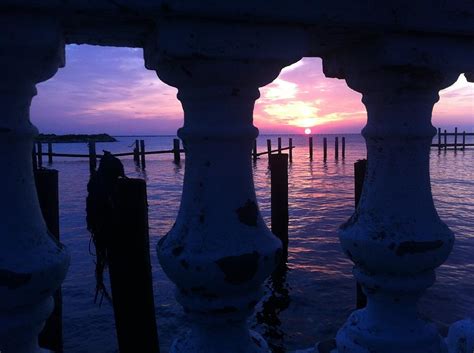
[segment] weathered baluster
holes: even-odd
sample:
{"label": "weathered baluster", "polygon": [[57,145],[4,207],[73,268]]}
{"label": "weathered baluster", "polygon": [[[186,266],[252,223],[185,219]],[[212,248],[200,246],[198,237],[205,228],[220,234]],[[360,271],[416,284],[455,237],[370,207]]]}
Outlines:
{"label": "weathered baluster", "polygon": [[260,96],[258,88],[271,82],[278,74],[281,68],[292,61],[250,60],[215,58],[170,58],[169,52],[161,58],[149,46],[146,50],[146,63],[148,68],[155,69],[163,81],[178,88],[178,98],[182,104],[184,112],[184,126],[177,132],[186,148],[186,166],[181,204],[177,220],[171,231],[160,240],[157,249],[161,265],[168,276],[177,285],[177,299],[184,308],[191,323],[191,330],[174,341],[170,352],[215,353],[245,353],[270,352],[266,342],[256,333],[249,330],[246,321],[253,311],[262,294],[262,284],[279,262],[282,255],[281,243],[268,229],[259,212],[252,177],[251,149],[259,131],[253,125],[253,112],[255,100]]}
{"label": "weathered baluster", "polygon": [[[390,57],[384,57],[383,50],[374,49],[370,59],[360,60],[365,53],[329,58],[325,64],[326,75],[345,78],[350,87],[362,93],[368,116],[367,124],[362,133],[366,141],[368,153],[368,170],[362,196],[356,212],[340,229],[340,239],[344,252],[354,263],[354,275],[368,297],[367,308],[354,312],[336,336],[338,353],[365,353],[372,352],[395,353],[446,352],[447,347],[435,326],[418,317],[417,303],[424,291],[435,282],[435,269],[446,260],[452,248],[454,237],[451,231],[440,219],[434,206],[430,187],[429,160],[430,144],[437,130],[430,124],[433,105],[439,100],[438,91],[456,81],[458,75],[449,68],[444,71],[436,68],[411,66],[405,63],[394,64]],[[400,54],[402,46],[397,46]]]}
{"label": "weathered baluster", "polygon": [[67,251],[49,234],[40,209],[33,176],[31,153],[37,130],[30,122],[29,111],[32,97],[36,95],[35,84],[52,77],[64,60],[64,47],[57,22],[52,19],[37,14],[23,16],[17,13],[11,16],[4,14],[0,15],[0,64],[2,68],[0,83],[0,150],[9,153],[0,153],[0,164],[2,168],[0,175],[1,196],[0,204],[0,350],[4,353],[38,353],[38,335],[54,307],[52,295],[64,279],[69,261]]}

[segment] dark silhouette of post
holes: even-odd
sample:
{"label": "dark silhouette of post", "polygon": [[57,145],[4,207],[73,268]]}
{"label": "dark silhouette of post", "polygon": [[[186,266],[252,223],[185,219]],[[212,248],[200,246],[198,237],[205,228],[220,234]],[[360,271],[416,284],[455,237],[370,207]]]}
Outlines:
{"label": "dark silhouette of post", "polygon": [[141,149],[140,153],[141,161],[141,166],[144,171],[146,168],[145,151],[145,142],[144,140],[140,140],[140,145]]}
{"label": "dark silhouette of post", "polygon": [[466,140],[466,133],[467,132],[463,131],[462,138],[462,148],[463,152],[465,150]]}
{"label": "dark silhouette of post", "polygon": [[258,157],[257,146],[257,141],[255,138],[254,142],[252,152],[253,161],[256,162]]}
{"label": "dark silhouette of post", "polygon": [[89,149],[89,161],[90,175],[92,175],[96,172],[97,162],[96,145],[95,141],[89,141],[88,145]]}
{"label": "dark silhouette of post", "polygon": [[293,159],[293,142],[292,138],[289,138],[289,162],[292,163]]}
{"label": "dark silhouette of post", "polygon": [[339,141],[338,137],[335,137],[335,159],[338,160],[339,158]]}
{"label": "dark silhouette of post", "polygon": [[43,143],[39,142],[37,144],[38,167],[38,169],[42,169],[43,165],[43,157],[42,144]]}
{"label": "dark silhouette of post", "polygon": [[345,154],[346,144],[345,137],[342,137],[342,159],[345,159]]}
{"label": "dark silhouette of post", "polygon": [[457,151],[458,147],[458,143],[457,145],[458,139],[458,129],[459,128],[455,127],[454,138],[454,150]]}
{"label": "dark silhouette of post", "polygon": [[180,162],[180,140],[178,139],[174,139],[173,142],[173,147],[174,159],[174,163],[179,164]]}
{"label": "dark silhouette of post", "polygon": [[53,163],[53,149],[51,141],[50,143],[49,141],[47,145],[48,147],[48,163],[51,164]]}
{"label": "dark silhouette of post", "polygon": [[441,130],[442,129],[438,128],[438,150],[441,150]]}
{"label": "dark silhouette of post", "polygon": [[113,197],[115,218],[117,222],[114,226],[115,231],[108,244],[108,254],[110,278],[119,350],[122,353],[159,353],[159,348],[155,312],[149,246],[148,212],[146,186],[145,181],[140,179],[118,179]]}
{"label": "dark silhouette of post", "polygon": [[[359,202],[361,197],[367,168],[367,159],[359,160],[354,164],[355,194],[355,207],[357,208]],[[360,284],[358,282],[356,285],[356,308],[359,309],[364,308],[367,304],[367,297],[363,292]]]}
{"label": "dark silhouette of post", "polygon": [[270,156],[271,186],[271,225],[272,231],[281,241],[283,245],[284,257],[286,260],[288,251],[288,223],[289,219],[288,204],[288,154],[275,154]]}
{"label": "dark silhouette of post", "polygon": [[309,156],[311,162],[313,159],[313,138],[311,135],[309,138]]}
{"label": "dark silhouette of post", "polygon": [[444,150],[447,150],[447,132],[448,131],[444,130]]}
{"label": "dark silhouette of post", "polygon": [[37,156],[37,152],[36,143],[33,144],[32,157],[32,161],[33,169],[34,171],[38,169],[38,165],[37,160],[38,162]]}
{"label": "dark silhouette of post", "polygon": [[281,137],[278,137],[278,154],[281,154],[282,152],[282,142]]}
{"label": "dark silhouette of post", "polygon": [[268,158],[270,159],[272,148],[271,144],[271,140],[269,139],[267,139],[267,148]]}
{"label": "dark silhouette of post", "polygon": [[140,155],[139,153],[140,149],[139,140],[135,140],[135,146],[133,152],[133,156],[134,162],[138,165],[140,161]]}
{"label": "dark silhouette of post", "polygon": [[327,139],[326,136],[323,140],[323,159],[325,163],[327,160]]}
{"label": "dark silhouette of post", "polygon": [[[59,218],[59,200],[58,177],[58,171],[50,169],[35,170],[35,180],[38,197],[43,217],[50,233],[58,242],[60,237]],[[39,344],[40,346],[56,353],[63,353],[62,316],[62,300],[61,289],[58,289],[54,295],[55,306],[53,312],[46,322],[44,327],[39,336]]]}

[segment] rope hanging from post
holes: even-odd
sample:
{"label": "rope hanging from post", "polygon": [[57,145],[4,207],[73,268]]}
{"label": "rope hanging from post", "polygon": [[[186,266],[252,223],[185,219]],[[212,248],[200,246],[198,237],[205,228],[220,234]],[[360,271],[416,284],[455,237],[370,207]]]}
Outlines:
{"label": "rope hanging from post", "polygon": [[91,235],[91,240],[94,244],[96,257],[95,262],[96,290],[94,302],[96,302],[100,294],[101,297],[99,303],[100,305],[105,297],[110,302],[111,298],[104,284],[103,272],[107,268],[108,264],[107,244],[109,238],[113,235],[114,214],[113,193],[119,178],[126,178],[123,165],[120,160],[107,151],[104,151],[104,155],[100,162],[97,172],[93,174],[87,186],[88,194],[86,202],[87,222],[87,227]]}

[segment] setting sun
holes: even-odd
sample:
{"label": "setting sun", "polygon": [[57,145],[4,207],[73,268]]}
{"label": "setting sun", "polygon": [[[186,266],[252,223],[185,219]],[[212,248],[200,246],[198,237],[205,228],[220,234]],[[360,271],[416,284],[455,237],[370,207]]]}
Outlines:
{"label": "setting sun", "polygon": [[304,130],[305,134],[309,135],[310,133],[311,135],[311,129],[307,128]]}

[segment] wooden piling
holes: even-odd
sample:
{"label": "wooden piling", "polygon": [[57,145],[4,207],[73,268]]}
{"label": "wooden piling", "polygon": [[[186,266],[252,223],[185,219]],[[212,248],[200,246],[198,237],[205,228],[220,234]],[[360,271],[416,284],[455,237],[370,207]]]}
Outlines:
{"label": "wooden piling", "polygon": [[367,166],[367,161],[365,158],[354,163],[354,168],[355,196],[354,194],[355,200],[355,208],[358,205],[360,198],[362,194],[363,186],[364,183]]}
{"label": "wooden piling", "polygon": [[342,137],[342,159],[345,159],[345,154],[346,144],[345,137]]}
{"label": "wooden piling", "polygon": [[[59,200],[58,177],[58,171],[50,169],[35,170],[35,183],[41,211],[47,227],[51,235],[58,241],[60,240],[59,219]],[[62,298],[61,289],[58,289],[54,295],[55,308],[46,322],[44,327],[39,336],[39,345],[43,348],[56,353],[63,353],[62,316]]]}
{"label": "wooden piling", "polygon": [[293,142],[292,138],[289,138],[289,163],[292,163],[293,159]]}
{"label": "wooden piling", "polygon": [[115,319],[119,349],[120,353],[159,353],[159,348],[155,312],[149,246],[149,234],[146,184],[144,180],[138,179],[118,179],[113,199],[116,213],[113,237],[108,242],[109,269]]}
{"label": "wooden piling", "polygon": [[309,138],[309,156],[311,162],[313,159],[313,138],[311,135]]}
{"label": "wooden piling", "polygon": [[465,150],[466,140],[466,133],[467,132],[463,131],[462,138],[462,148],[463,152]]}
{"label": "wooden piling", "polygon": [[38,169],[37,156],[37,152],[36,143],[33,143],[32,160],[33,169],[34,171]]}
{"label": "wooden piling", "polygon": [[[354,170],[355,200],[355,207],[357,208],[359,202],[361,197],[367,168],[367,159],[359,160],[354,164]],[[356,308],[360,309],[364,308],[367,304],[367,296],[363,293],[361,285],[358,282],[356,285]]]}
{"label": "wooden piling", "polygon": [[138,164],[139,164],[140,160],[140,156],[139,152],[140,150],[139,139],[135,140],[135,146],[133,152],[133,158],[135,163]]}
{"label": "wooden piling", "polygon": [[326,163],[327,159],[327,140],[326,136],[323,140],[323,159]]}
{"label": "wooden piling", "polygon": [[284,259],[287,259],[288,249],[288,224],[289,220],[288,203],[288,154],[275,154],[270,156],[271,186],[271,228],[273,233],[281,240],[283,247]]}
{"label": "wooden piling", "polygon": [[256,162],[258,158],[257,144],[257,140],[255,139],[253,143],[252,154],[253,161]]}
{"label": "wooden piling", "polygon": [[447,132],[448,131],[444,130],[444,150],[447,150]]}
{"label": "wooden piling", "polygon": [[141,167],[144,171],[146,168],[145,151],[145,142],[144,140],[140,140],[140,151]]}
{"label": "wooden piling", "polygon": [[281,154],[282,152],[282,142],[281,137],[278,137],[278,154]]}
{"label": "wooden piling", "polygon": [[438,128],[438,150],[441,150],[441,128]]}
{"label": "wooden piling", "polygon": [[174,159],[174,163],[179,164],[180,162],[180,140],[178,139],[174,139],[173,142],[173,147]]}
{"label": "wooden piling", "polygon": [[454,138],[454,149],[456,152],[458,148],[457,144],[458,138],[458,129],[459,128],[455,127]]}
{"label": "wooden piling", "polygon": [[335,137],[335,159],[338,160],[339,158],[339,141],[338,137]]}
{"label": "wooden piling", "polygon": [[88,145],[89,149],[89,161],[90,173],[91,177],[96,171],[97,165],[97,163],[96,145],[95,141],[89,141]]}
{"label": "wooden piling", "polygon": [[38,160],[37,158],[38,164],[38,169],[42,169],[43,165],[43,155],[42,144],[43,143],[39,142],[37,144],[37,152]]}
{"label": "wooden piling", "polygon": [[53,163],[53,149],[51,141],[50,143],[49,141],[47,145],[48,147],[48,163],[51,164]]}
{"label": "wooden piling", "polygon": [[271,140],[269,139],[267,139],[267,150],[268,158],[270,159],[272,149],[271,144]]}

